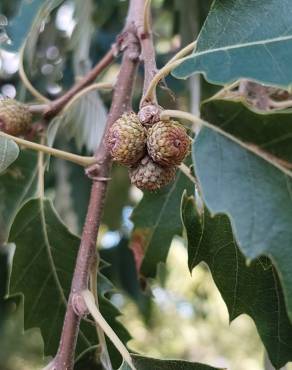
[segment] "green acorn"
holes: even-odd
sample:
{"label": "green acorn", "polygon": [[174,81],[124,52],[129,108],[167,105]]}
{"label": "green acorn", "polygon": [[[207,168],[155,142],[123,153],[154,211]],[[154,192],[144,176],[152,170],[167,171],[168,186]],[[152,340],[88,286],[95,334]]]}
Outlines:
{"label": "green acorn", "polygon": [[13,99],[6,98],[0,100],[0,130],[8,134],[15,136],[21,136],[26,134],[30,130],[32,121],[32,116],[29,110],[28,106]]}
{"label": "green acorn", "polygon": [[156,163],[147,155],[135,166],[129,168],[129,174],[131,183],[138,187],[139,189],[144,190],[148,190],[152,191],[157,190],[171,182],[174,179],[176,171],[176,166],[171,166],[163,167]]}
{"label": "green acorn", "polygon": [[146,129],[142,125],[139,120],[136,114],[133,112],[124,114],[112,125],[107,136],[106,141],[106,145],[108,150],[112,156],[113,160],[125,165],[132,165],[138,162],[142,158],[145,153],[146,149]]}
{"label": "green acorn", "polygon": [[176,121],[171,120],[169,121],[160,121],[153,125],[148,131],[147,145],[148,153],[153,160],[155,162],[163,166],[178,165],[182,162],[189,152],[190,143],[190,139],[184,127]]}

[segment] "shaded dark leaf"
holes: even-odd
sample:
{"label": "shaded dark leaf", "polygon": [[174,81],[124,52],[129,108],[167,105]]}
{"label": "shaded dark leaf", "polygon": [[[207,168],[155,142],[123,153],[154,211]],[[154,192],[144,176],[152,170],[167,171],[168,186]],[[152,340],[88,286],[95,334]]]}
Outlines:
{"label": "shaded dark leaf", "polygon": [[222,214],[212,218],[206,208],[201,216],[197,212],[193,197],[184,196],[182,207],[182,216],[188,243],[189,266],[191,270],[203,261],[207,263],[217,286],[228,308],[230,321],[242,314],[248,314],[254,321],[260,336],[269,354],[271,360],[275,367],[279,368],[292,359],[292,326],[287,314],[282,289],[276,271],[270,260],[265,257],[261,257],[248,264],[235,242],[228,217]]}
{"label": "shaded dark leaf", "polygon": [[186,176],[178,171],[175,181],[165,188],[155,193],[145,192],[142,200],[135,209],[132,216],[132,220],[134,224],[134,229],[132,238],[134,245],[134,252],[138,266],[141,270],[141,274],[146,277],[155,277],[157,264],[166,260],[171,242],[175,235],[180,235],[182,231],[182,226],[179,213],[181,197],[185,189],[191,194],[194,192],[194,186]]}
{"label": "shaded dark leaf", "polygon": [[[24,328],[40,327],[44,342],[46,355],[54,355],[57,350],[64,317],[65,310],[78,248],[80,242],[79,238],[71,234],[58,217],[49,200],[34,199],[25,204],[18,214],[12,227],[9,241],[16,243],[16,247],[10,284],[10,294],[22,292],[25,298],[24,315]],[[116,319],[120,312],[101,294],[100,299],[101,311],[107,321],[125,343],[129,338],[129,334]],[[77,346],[77,355],[86,349],[96,345],[97,341],[95,327],[83,320]],[[114,350],[112,357],[117,366],[120,362],[120,355]]]}
{"label": "shaded dark leaf", "polygon": [[[144,357],[136,355],[132,355],[133,361],[138,370],[148,370],[152,369],[159,370],[214,370],[219,369],[207,365],[179,360],[160,360],[147,357]],[[125,369],[120,369],[123,370]]]}
{"label": "shaded dark leaf", "polygon": [[292,221],[292,178],[287,171],[276,166],[281,163],[278,159],[291,163],[292,155],[292,126],[290,118],[291,114],[257,114],[249,110],[239,102],[221,101],[221,105],[215,101],[209,101],[203,110],[206,118],[214,124],[246,143],[254,145],[277,158],[272,158],[270,162],[262,158],[224,136],[209,129],[202,129],[194,143],[193,150],[193,156],[196,166],[196,171],[200,184],[203,197],[209,209],[215,213],[226,213],[230,216],[236,239],[240,248],[248,258],[255,258],[264,254],[271,257],[279,273],[279,277],[283,286],[289,316],[292,318],[292,276],[290,272],[290,261],[292,237],[291,225]]}
{"label": "shaded dark leaf", "polygon": [[37,167],[36,169],[37,158],[36,154],[25,150],[20,153],[18,158],[0,177],[0,202],[1,206],[0,219],[0,243],[6,242],[10,227],[17,212],[24,202],[35,194],[36,186],[36,179]]}

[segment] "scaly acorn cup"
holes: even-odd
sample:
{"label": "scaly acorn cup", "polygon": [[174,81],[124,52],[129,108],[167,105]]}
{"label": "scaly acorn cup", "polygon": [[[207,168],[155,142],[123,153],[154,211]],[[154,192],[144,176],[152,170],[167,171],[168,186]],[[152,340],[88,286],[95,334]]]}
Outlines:
{"label": "scaly acorn cup", "polygon": [[157,163],[163,166],[175,165],[179,165],[184,159],[187,155],[189,151],[191,141],[184,127],[176,121],[171,120],[169,121],[160,121],[155,124],[148,130],[147,145],[148,153],[153,160]]}
{"label": "scaly acorn cup", "polygon": [[28,106],[13,99],[6,98],[0,100],[0,130],[8,134],[15,136],[21,136],[26,134],[30,130],[32,121],[32,116],[29,110]]}
{"label": "scaly acorn cup", "polygon": [[113,124],[110,129],[106,139],[106,145],[108,150],[112,156],[113,160],[125,165],[132,165],[138,162],[142,158],[145,153],[146,149],[146,129],[142,125],[139,120],[136,114],[133,112],[131,113],[126,113]]}
{"label": "scaly acorn cup", "polygon": [[138,187],[139,189],[144,190],[148,190],[152,191],[157,190],[171,182],[174,179],[176,171],[176,166],[171,166],[163,167],[156,163],[147,155],[135,166],[129,168],[129,174],[131,183]]}

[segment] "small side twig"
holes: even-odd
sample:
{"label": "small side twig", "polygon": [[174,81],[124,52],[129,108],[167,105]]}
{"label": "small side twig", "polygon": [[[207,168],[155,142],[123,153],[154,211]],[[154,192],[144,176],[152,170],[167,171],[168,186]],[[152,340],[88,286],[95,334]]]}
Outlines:
{"label": "small side twig", "polygon": [[113,60],[114,60],[116,47],[112,47],[105,55],[90,72],[81,79],[69,90],[63,95],[59,98],[50,103],[44,115],[46,119],[50,119],[59,113],[68,102],[78,93],[86,87],[92,83],[93,83],[96,78],[106,67],[110,65]]}
{"label": "small side twig", "polygon": [[40,144],[13,136],[0,131],[0,136],[6,137],[8,139],[12,140],[19,145],[32,150],[51,155],[56,157],[60,159],[66,160],[81,166],[87,167],[96,163],[95,157],[82,156],[67,152],[60,150],[41,144]]}
{"label": "small side twig", "polygon": [[47,108],[49,106],[46,104],[32,104],[27,107],[29,107],[29,111],[33,114],[43,114]]}
{"label": "small side twig", "polygon": [[[34,97],[40,101],[46,104],[33,104],[29,106],[29,110],[34,114],[42,114],[46,120],[50,120],[55,116],[78,94],[87,87],[94,82],[97,77],[106,67],[110,65],[116,55],[116,50],[118,49],[118,45],[113,45],[112,47],[106,54],[96,65],[89,73],[82,78],[70,89],[63,95],[59,98],[53,101],[47,98],[38,91],[32,84],[29,80],[25,72],[23,63],[25,43],[20,50],[20,59],[19,74],[22,81],[28,90]],[[106,83],[99,83],[105,85],[96,88],[112,88]],[[122,40],[118,41],[121,42]]]}
{"label": "small side twig", "polygon": [[[97,82],[85,87],[85,88],[81,90],[77,93],[63,106],[61,110],[67,110],[79,99],[84,95],[92,91],[97,90],[109,90],[113,89],[114,85],[113,83],[101,82]],[[29,111],[33,114],[47,114],[46,112],[50,109],[50,105],[48,104],[32,104],[27,107],[29,107]]]}
{"label": "small side twig", "polygon": [[188,54],[195,51],[196,50],[197,42],[198,41],[195,41],[187,45],[182,49],[180,50],[168,61],[166,65],[168,65],[184,57]]}

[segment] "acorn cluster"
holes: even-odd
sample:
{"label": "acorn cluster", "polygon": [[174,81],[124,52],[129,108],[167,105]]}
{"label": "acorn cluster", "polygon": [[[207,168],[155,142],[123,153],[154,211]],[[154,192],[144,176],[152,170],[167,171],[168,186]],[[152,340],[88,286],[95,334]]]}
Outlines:
{"label": "acorn cluster", "polygon": [[149,126],[149,119],[146,124],[136,113],[132,112],[123,115],[112,125],[107,136],[106,142],[107,148],[111,155],[113,160],[125,165],[129,167],[129,174],[131,183],[143,190],[147,190],[154,191],[168,184],[174,179],[177,167],[184,159],[189,152],[190,140],[184,127],[174,120],[153,122]]}
{"label": "acorn cluster", "polygon": [[14,99],[6,98],[4,99],[0,99],[0,130],[10,135],[17,136],[21,136],[27,134],[31,127],[32,120],[32,116],[29,110],[28,106]]}

